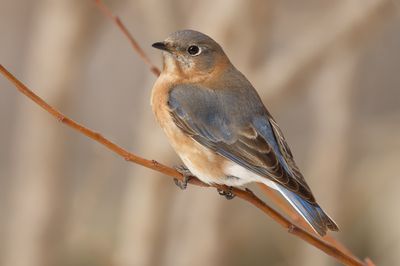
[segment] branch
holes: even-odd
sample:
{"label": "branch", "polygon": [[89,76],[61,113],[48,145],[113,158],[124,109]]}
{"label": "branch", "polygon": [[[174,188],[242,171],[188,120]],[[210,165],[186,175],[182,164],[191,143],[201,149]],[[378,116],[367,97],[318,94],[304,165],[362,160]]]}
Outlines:
{"label": "branch", "polygon": [[[100,134],[89,129],[69,118],[47,103],[28,88],[1,65],[0,66],[0,72],[21,92],[58,120],[72,128],[106,147],[126,160],[140,165],[178,179],[182,180],[183,176],[177,171],[154,160],[148,160],[127,151],[104,137]],[[244,190],[237,188],[233,188],[232,191],[235,195],[255,206],[269,216],[283,227],[287,229],[289,233],[293,234],[338,260],[340,262],[346,265],[353,265],[360,266],[365,264],[345,249],[339,242],[326,239],[330,244],[292,223],[264,202],[248,189]],[[144,51],[132,36],[118,17],[113,15],[111,11],[99,0],[94,0],[96,4],[103,13],[116,24],[116,25],[129,40],[133,48],[148,66],[153,74],[157,76],[160,74],[160,70],[154,65],[151,62]],[[198,178],[194,177],[188,182],[194,185],[205,187],[213,187],[227,191],[229,188],[223,185],[209,185],[201,182]],[[289,209],[283,208],[285,212],[292,215],[289,215],[300,223],[305,223],[294,212]],[[270,197],[280,206],[284,206],[283,200],[275,196]],[[372,261],[367,258],[366,265],[373,265]]]}
{"label": "branch", "polygon": [[[104,137],[100,134],[78,123],[66,116],[43,100],[33,92],[1,65],[0,66],[0,73],[5,77],[23,94],[29,98],[60,122],[83,134],[106,147],[126,160],[140,165],[178,179],[183,181],[183,176],[177,171],[154,160],[148,160],[129,152],[123,148],[117,145]],[[326,253],[346,265],[359,266],[364,265],[361,261],[348,255],[313,235],[293,224],[276,211],[261,200],[250,190],[242,190],[238,188],[233,188],[232,191],[238,197],[250,203],[265,213],[283,227],[287,229],[291,234],[295,235]],[[191,184],[204,187],[213,187],[227,191],[230,189],[227,186],[221,185],[209,185],[201,182],[198,178],[194,177],[188,181]]]}

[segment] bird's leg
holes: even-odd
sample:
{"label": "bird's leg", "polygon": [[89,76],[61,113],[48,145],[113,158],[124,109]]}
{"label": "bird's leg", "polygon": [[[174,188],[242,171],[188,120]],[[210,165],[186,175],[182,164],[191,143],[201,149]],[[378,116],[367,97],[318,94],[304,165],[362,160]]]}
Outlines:
{"label": "bird's leg", "polygon": [[236,196],[232,191],[233,187],[231,185],[228,189],[228,190],[217,189],[217,190],[219,194],[219,195],[224,196],[227,200],[231,200],[232,199]]}
{"label": "bird's leg", "polygon": [[183,179],[182,181],[177,179],[178,178],[174,178],[174,181],[177,186],[183,190],[185,190],[187,187],[188,182],[191,178],[193,175],[187,167],[183,165],[179,165],[181,166],[176,166],[174,167],[177,171],[183,175]]}

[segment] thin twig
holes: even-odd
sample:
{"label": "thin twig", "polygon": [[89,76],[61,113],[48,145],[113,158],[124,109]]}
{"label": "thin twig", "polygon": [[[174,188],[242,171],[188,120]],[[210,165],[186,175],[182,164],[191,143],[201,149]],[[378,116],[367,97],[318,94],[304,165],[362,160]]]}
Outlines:
{"label": "thin twig", "polygon": [[[105,146],[110,150],[124,158],[126,160],[167,175],[182,180],[183,176],[176,170],[160,163],[154,160],[148,160],[129,152],[102,136],[102,135],[83,126],[66,116],[50,105],[34,93],[0,64],[0,73],[10,81],[18,90],[29,98],[54,117],[59,121],[99,143]],[[233,188],[232,192],[240,198],[250,203],[262,211],[283,227],[287,229],[290,233],[300,238],[338,260],[345,265],[358,266],[366,265],[362,261],[347,254],[317,237],[309,233],[292,223],[264,202],[248,189],[244,190],[237,188]],[[194,176],[189,182],[194,185],[205,187],[215,187],[223,190],[228,191],[229,187],[221,185],[209,185],[202,182]]]}
{"label": "thin twig", "polygon": [[149,67],[151,72],[157,76],[161,75],[160,74],[160,70],[154,65],[141,47],[138,43],[133,37],[127,29],[119,17],[113,14],[104,3],[100,0],[94,0],[95,3],[105,16],[109,18],[121,31],[130,42],[134,50]]}
{"label": "thin twig", "polygon": [[366,266],[376,266],[370,258],[366,258],[365,261]]}

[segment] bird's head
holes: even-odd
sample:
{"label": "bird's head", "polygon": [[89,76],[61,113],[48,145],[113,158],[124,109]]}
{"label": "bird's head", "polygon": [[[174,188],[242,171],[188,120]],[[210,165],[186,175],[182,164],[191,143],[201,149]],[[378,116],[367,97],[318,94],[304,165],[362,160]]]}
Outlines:
{"label": "bird's head", "polygon": [[207,75],[214,71],[222,68],[230,64],[228,59],[220,45],[207,35],[193,30],[182,30],[171,34],[163,41],[154,43],[152,46],[163,51],[163,71],[169,73],[177,75],[182,75],[186,77],[190,77],[194,75],[199,76]]}

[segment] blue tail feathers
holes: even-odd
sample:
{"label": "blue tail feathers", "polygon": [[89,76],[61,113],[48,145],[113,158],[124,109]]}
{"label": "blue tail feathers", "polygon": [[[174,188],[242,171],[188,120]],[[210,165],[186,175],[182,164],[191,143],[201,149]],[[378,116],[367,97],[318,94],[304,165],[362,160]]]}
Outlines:
{"label": "blue tail feathers", "polygon": [[318,204],[314,203],[310,203],[295,193],[279,185],[278,189],[281,193],[290,203],[296,210],[310,225],[319,235],[324,236],[328,230],[337,231],[339,230],[337,226],[333,220],[326,214]]}

